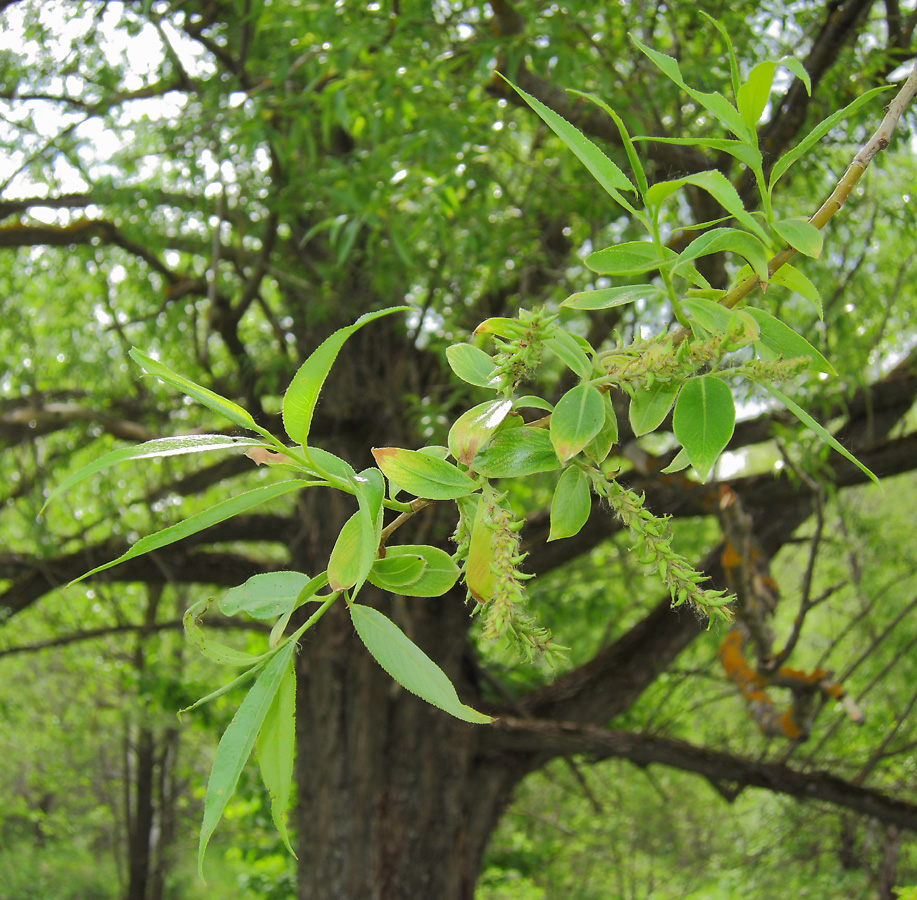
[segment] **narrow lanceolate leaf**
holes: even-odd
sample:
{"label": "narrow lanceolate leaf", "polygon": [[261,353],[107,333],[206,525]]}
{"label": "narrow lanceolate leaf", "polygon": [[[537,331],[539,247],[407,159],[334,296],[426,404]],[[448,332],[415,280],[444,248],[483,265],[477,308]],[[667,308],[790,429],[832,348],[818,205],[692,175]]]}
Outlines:
{"label": "narrow lanceolate leaf", "polygon": [[296,373],[283,398],[282,413],[284,428],[291,439],[296,443],[306,445],[313,415],[320,391],[341,348],[348,338],[363,326],[381,317],[395,312],[408,311],[409,307],[399,306],[363,315],[352,325],[339,329],[319,345]]}
{"label": "narrow lanceolate leaf", "polygon": [[760,337],[756,345],[762,357],[788,359],[802,357],[809,357],[811,361],[809,366],[812,370],[836,375],[836,371],[822,354],[804,338],[784,323],[762,310],[752,307],[746,307],[745,311],[758,323],[760,330]]}
{"label": "narrow lanceolate leaf", "polygon": [[211,599],[205,599],[196,603],[186,611],[183,617],[183,626],[187,636],[200,650],[203,655],[210,660],[222,665],[251,667],[263,659],[265,655],[256,655],[207,639],[199,623],[201,617],[211,603]]}
{"label": "narrow lanceolate leaf", "polygon": [[629,409],[629,420],[635,435],[639,436],[654,431],[666,418],[678,393],[680,384],[657,382],[650,388],[636,391],[631,401]]}
{"label": "narrow lanceolate leaf", "polygon": [[531,95],[508,82],[527,103],[558,136],[586,167],[599,184],[617,201],[631,211],[631,205],[621,196],[620,191],[634,192],[634,187],[624,173],[590,140],[571,124]]}
{"label": "narrow lanceolate leaf", "polygon": [[294,757],[296,676],[292,659],[290,659],[281,677],[279,686],[262,724],[256,743],[256,751],[263,783],[270,794],[272,817],[280,837],[290,853],[296,858],[286,826],[286,812],[290,804]]}
{"label": "narrow lanceolate leaf", "polygon": [[396,681],[409,691],[429,703],[462,720],[473,723],[484,724],[492,722],[492,717],[480,713],[460,701],[454,687],[443,671],[390,620],[377,610],[360,604],[350,604],[350,614],[355,628],[361,640],[382,668]]}
{"label": "narrow lanceolate leaf", "polygon": [[548,542],[576,535],[586,523],[591,509],[590,495],[588,479],[579,467],[570,467],[563,472],[555,489],[552,501],[550,515],[550,532]]}
{"label": "narrow lanceolate leaf", "polygon": [[689,379],[679,393],[673,415],[673,431],[701,479],[706,481],[717,459],[732,437],[735,423],[735,409],[731,391],[725,383],[716,377],[707,375]]}
{"label": "narrow lanceolate leaf", "polygon": [[756,65],[751,71],[745,83],[741,85],[737,93],[736,104],[744,122],[749,128],[754,129],[766,107],[769,98],[772,85],[774,72],[777,64],[773,61],[764,61]]}
{"label": "narrow lanceolate leaf", "polygon": [[[495,495],[489,484],[485,484],[476,506],[472,521],[468,555],[465,564],[464,578],[467,589],[478,603],[485,603],[492,599],[496,584],[495,564],[496,534],[493,524],[492,512],[496,503]],[[463,511],[467,521],[471,516],[470,512]]]}
{"label": "narrow lanceolate leaf", "polygon": [[280,648],[259,674],[219,742],[208,782],[204,806],[204,813],[200,836],[198,861],[199,873],[203,879],[203,861],[207,846],[229,800],[235,790],[243,767],[250,755],[261,727],[290,665],[295,645],[291,640]]}
{"label": "narrow lanceolate leaf", "polygon": [[360,508],[344,525],[340,532],[329,557],[328,572],[329,585],[333,592],[351,588],[355,594],[365,581],[376,558],[379,544],[379,531],[383,488],[378,470],[367,470],[366,475],[375,472],[377,477],[367,478],[365,482],[358,481],[364,474],[357,476],[358,490],[357,495]]}
{"label": "narrow lanceolate leaf", "polygon": [[823,233],[805,218],[791,218],[774,222],[773,227],[779,236],[791,247],[801,253],[813,258],[818,258],[822,252],[823,242]]}
{"label": "narrow lanceolate leaf", "polygon": [[239,405],[200,385],[182,376],[133,347],[129,354],[144,370],[222,415],[237,425],[250,430],[260,430],[249,413]]}
{"label": "narrow lanceolate leaf", "polygon": [[785,264],[770,276],[770,283],[782,286],[799,294],[816,308],[820,319],[824,318],[822,301],[820,293],[810,279],[802,272],[789,264]]}
{"label": "narrow lanceolate leaf", "polygon": [[224,435],[187,435],[152,440],[138,445],[117,449],[94,460],[70,475],[51,491],[42,508],[42,511],[55,497],[91,476],[118,463],[131,460],[197,453],[227,449],[261,448],[266,446],[263,441],[240,437],[228,437]]}
{"label": "narrow lanceolate leaf", "polygon": [[285,614],[288,610],[292,610],[301,591],[312,579],[307,575],[293,570],[254,575],[243,584],[227,591],[218,603],[220,610],[225,616],[231,616],[243,611],[257,620],[269,619]]}
{"label": "narrow lanceolate leaf", "polygon": [[235,496],[163,530],[140,539],[123,555],[112,561],[97,567],[74,580],[72,584],[131,559],[166,546],[251,509],[265,502],[291,492],[302,489],[303,483],[300,479],[267,485]]}
{"label": "narrow lanceolate leaf", "polygon": [[594,351],[585,339],[570,332],[554,323],[551,332],[551,336],[544,342],[544,346],[550,353],[558,358],[573,372],[581,378],[590,378],[593,373],[593,365],[589,353],[594,355]]}
{"label": "narrow lanceolate leaf", "polygon": [[492,357],[474,345],[467,343],[460,343],[447,347],[446,352],[447,362],[457,377],[469,384],[484,387],[490,387],[492,374],[496,366]]}
{"label": "narrow lanceolate leaf", "polygon": [[558,402],[552,415],[550,425],[550,438],[556,454],[561,463],[565,463],[588,445],[601,429],[605,422],[605,410],[602,395],[594,386],[587,384],[580,384],[564,394]]}
{"label": "narrow lanceolate leaf", "polygon": [[449,432],[448,439],[449,450],[455,459],[465,465],[469,465],[476,453],[486,445],[494,433],[512,409],[513,401],[508,399],[498,399],[481,404],[467,411],[456,420]]}
{"label": "narrow lanceolate leaf", "polygon": [[387,479],[409,493],[421,498],[439,500],[455,499],[477,490],[478,486],[470,477],[455,466],[439,458],[415,451],[398,448],[373,448],[372,452],[377,464]]}
{"label": "narrow lanceolate leaf", "polygon": [[755,138],[753,129],[747,125],[738,111],[722,94],[715,92],[703,92],[691,87],[684,81],[676,60],[645,45],[631,34],[631,39],[636,46],[652,60],[657,67],[690,96],[705,108],[724,126],[730,130],[738,137],[751,143]]}
{"label": "narrow lanceolate leaf", "polygon": [[[369,576],[370,582],[381,588],[406,596],[431,597],[441,596],[454,585],[460,574],[458,567],[450,555],[441,549],[427,545],[400,545],[386,548],[386,558],[376,561]],[[379,578],[379,569],[382,565],[393,566],[406,561],[413,563],[419,559],[422,564],[419,576],[410,580],[406,580],[407,576],[402,572],[403,583],[396,588]]]}
{"label": "narrow lanceolate leaf", "polygon": [[661,292],[657,286],[649,284],[637,284],[575,293],[564,300],[560,306],[583,310],[595,310],[611,308],[631,303],[641,299],[645,300],[659,296]]}
{"label": "narrow lanceolate leaf", "polygon": [[773,191],[775,185],[785,172],[813,146],[836,125],[866,103],[872,100],[880,93],[895,86],[891,85],[875,88],[866,92],[842,109],[836,112],[820,123],[798,144],[778,160],[770,171],[769,190]]}
{"label": "narrow lanceolate leaf", "polygon": [[560,463],[554,451],[548,431],[542,428],[520,427],[500,430],[495,434],[486,448],[477,454],[473,462],[473,467],[475,471],[489,478],[518,477],[549,471],[560,468]]}
{"label": "narrow lanceolate leaf", "polygon": [[587,267],[600,274],[620,276],[632,276],[642,274],[659,268],[674,260],[678,254],[666,247],[657,247],[649,241],[639,241],[622,243],[590,253],[585,260]]}
{"label": "narrow lanceolate leaf", "polygon": [[879,480],[876,475],[857,459],[845,448],[821,425],[801,407],[777,389],[769,385],[764,385],[765,389],[779,400],[804,424],[812,430],[831,447],[849,461],[855,465],[875,483],[879,486]]}

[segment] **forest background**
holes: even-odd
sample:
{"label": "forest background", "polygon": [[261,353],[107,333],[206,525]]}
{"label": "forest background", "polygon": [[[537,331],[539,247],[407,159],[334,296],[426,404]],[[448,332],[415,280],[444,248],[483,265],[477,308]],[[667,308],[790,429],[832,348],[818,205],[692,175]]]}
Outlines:
{"label": "forest background", "polygon": [[[39,511],[66,474],[114,449],[167,435],[241,431],[142,372],[127,354],[133,346],[249,409],[259,425],[281,436],[280,397],[303,360],[329,335],[367,312],[407,303],[412,313],[372,321],[345,344],[317,406],[312,440],[363,469],[373,447],[445,444],[450,423],[484,397],[450,369],[446,347],[468,340],[483,319],[559,304],[571,294],[623,285],[585,265],[591,250],[640,237],[628,218],[497,71],[573,123],[629,172],[621,133],[601,110],[564,89],[595,92],[621,116],[631,135],[695,139],[695,145],[636,140],[651,183],[718,169],[754,207],[749,169],[716,142],[725,136],[707,107],[661,73],[627,35],[678,59],[686,84],[730,95],[730,52],[713,15],[734,42],[743,78],[761,60],[799,59],[811,83],[779,67],[757,134],[768,168],[819,122],[911,69],[917,11],[898,0],[815,3],[560,3],[38,2],[0,2],[0,135],[5,153],[0,188],[0,443],[0,613],[0,894],[2,898],[421,897],[527,900],[561,897],[888,897],[917,880],[914,727],[917,582],[914,548],[917,232],[913,110],[826,230],[822,255],[797,262],[808,299],[775,283],[754,300],[808,339],[837,371],[794,380],[791,395],[883,479],[880,487],[762,394],[738,393],[739,423],[711,480],[661,472],[676,454],[670,417],[651,436],[635,437],[626,394],[616,395],[618,480],[671,520],[677,548],[723,589],[767,587],[773,652],[797,674],[743,685],[729,654],[731,628],[674,609],[660,579],[632,553],[634,539],[596,498],[577,536],[547,543],[556,472],[505,483],[528,555],[529,609],[567,650],[565,658],[530,663],[484,635],[459,586],[442,598],[360,594],[388,615],[455,681],[462,700],[499,718],[492,726],[461,723],[398,688],[365,651],[346,616],[328,615],[298,648],[296,797],[289,818],[299,863],[282,847],[255,764],[246,769],[209,848],[206,888],[194,864],[208,769],[240,697],[231,693],[177,720],[175,713],[231,678],[183,637],[183,611],[256,575],[284,568],[319,573],[353,504],[327,491],[290,495],[62,591],[67,582],[121,554],[139,537],[278,476],[240,453],[136,461],[95,475]],[[856,107],[800,158],[774,194],[783,216],[812,215],[880,121],[888,93]],[[673,324],[666,303],[640,303],[562,317],[596,348],[662,332]],[[707,193],[689,187],[667,209],[662,228],[672,249],[684,249],[694,225],[725,215]],[[223,642],[254,653],[266,647],[270,622],[207,615]],[[455,516],[433,507],[404,525],[405,539],[448,549]],[[570,373],[548,359],[531,388],[556,402],[573,384]],[[715,287],[726,287],[743,261],[720,253],[700,267]]]}

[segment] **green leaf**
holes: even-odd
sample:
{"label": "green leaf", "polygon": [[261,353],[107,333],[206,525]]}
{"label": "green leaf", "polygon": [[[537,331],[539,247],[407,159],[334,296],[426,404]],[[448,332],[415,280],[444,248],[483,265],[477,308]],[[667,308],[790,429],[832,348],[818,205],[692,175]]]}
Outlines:
{"label": "green leaf", "polygon": [[654,431],[666,418],[678,393],[680,385],[676,383],[657,382],[649,389],[636,390],[629,406],[629,421],[636,437]]}
{"label": "green leaf", "polygon": [[590,253],[585,259],[586,266],[599,274],[622,276],[634,276],[663,267],[677,257],[677,253],[665,247],[657,247],[648,240],[622,243]]}
{"label": "green leaf", "polygon": [[483,724],[493,721],[492,717],[480,713],[460,701],[453,686],[443,671],[392,622],[376,609],[359,604],[351,604],[349,608],[352,621],[359,636],[371,654],[379,664],[396,682],[425,701],[464,721]]}
{"label": "green leaf", "polygon": [[673,459],[667,466],[660,470],[662,474],[672,474],[683,470],[690,466],[691,462],[683,446]]}
{"label": "green leaf", "polygon": [[[763,165],[763,156],[757,147],[742,141],[718,138],[668,138],[643,135],[635,138],[635,140],[686,146],[692,146],[705,148],[729,154],[750,168],[753,172],[760,171]],[[660,201],[657,194],[653,197],[654,205]]]}
{"label": "green leaf", "polygon": [[818,228],[810,223],[806,218],[797,217],[773,222],[773,228],[782,239],[791,247],[803,254],[813,258],[818,258],[822,252],[823,242],[823,234]]}
{"label": "green leaf", "polygon": [[423,558],[416,554],[406,555],[389,555],[386,549],[386,556],[376,559],[367,579],[375,586],[390,592],[397,593],[419,580],[424,571],[426,564]]}
{"label": "green leaf", "polygon": [[593,350],[586,341],[563,328],[554,324],[551,330],[551,336],[544,341],[544,347],[551,353],[559,359],[572,371],[581,378],[590,378],[593,374],[593,364],[585,349]]}
{"label": "green leaf", "polygon": [[620,191],[634,191],[634,187],[624,173],[591,141],[572,125],[534,97],[507,81],[586,167],[596,180],[614,199],[628,210],[633,212],[633,207],[621,196]]}
{"label": "green leaf", "polygon": [[281,571],[273,573],[258,574],[250,578],[243,584],[227,591],[219,602],[220,611],[228,617],[240,612],[244,612],[256,619],[262,620],[285,614],[288,610],[292,610],[301,591],[311,580],[308,575],[293,571]]}
{"label": "green leaf", "polygon": [[552,412],[554,407],[550,402],[540,397],[531,395],[528,395],[515,399],[513,403],[515,409],[531,408],[538,409],[548,412]]}
{"label": "green leaf", "polygon": [[91,570],[70,583],[75,584],[93,575],[136,557],[161,548],[249,510],[265,502],[304,487],[304,482],[299,479],[266,485],[235,496],[154,534],[141,538],[125,553],[116,559]]}
{"label": "green leaf", "polygon": [[550,512],[550,532],[548,541],[574,536],[579,532],[588,519],[591,509],[590,493],[588,479],[580,468],[574,466],[565,470],[561,475],[554,492]]}
{"label": "green leaf", "polygon": [[648,183],[642,163],[624,123],[620,116],[600,98],[596,94],[586,93],[572,89],[568,89],[569,93],[582,97],[595,104],[605,111],[614,122],[617,127],[637,184],[639,194],[642,198],[647,191]]}
{"label": "green leaf", "polygon": [[377,556],[380,536],[381,518],[381,509],[384,491],[381,473],[375,469],[367,469],[357,475],[355,481],[357,498],[360,508],[344,525],[332,549],[327,570],[329,585],[334,592],[352,588],[352,596],[358,592],[365,581]]}
{"label": "green leaf", "polygon": [[446,461],[420,452],[397,448],[373,448],[372,452],[377,464],[387,479],[396,483],[400,488],[417,497],[435,500],[455,499],[475,491],[479,487],[468,475]]}
{"label": "green leaf", "polygon": [[842,109],[836,112],[820,123],[807,134],[805,138],[776,162],[770,173],[769,189],[772,193],[775,185],[786,171],[826,134],[836,125],[879,94],[890,89],[893,85],[871,89]]}
{"label": "green leaf", "polygon": [[610,395],[606,393],[603,398],[603,402],[605,410],[605,421],[600,431],[584,449],[583,453],[597,463],[603,462],[618,439],[618,425],[615,410]]}
{"label": "green leaf", "polygon": [[57,496],[96,473],[124,461],[139,459],[206,452],[214,450],[259,447],[268,447],[263,441],[241,437],[229,437],[222,435],[186,435],[152,440],[141,444],[112,451],[92,461],[70,475],[50,492],[42,507],[42,511]]}
{"label": "green leaf", "polygon": [[256,753],[263,782],[271,797],[272,818],[279,834],[288,851],[296,858],[286,826],[285,815],[290,803],[293,771],[295,740],[295,708],[296,676],[292,659],[290,659],[281,677],[279,686],[262,724],[256,744]]}
{"label": "green leaf", "polygon": [[203,861],[207,846],[228,802],[235,790],[243,767],[250,755],[261,727],[290,665],[296,642],[289,641],[279,649],[261,671],[220,740],[209,777],[205,798],[203,821],[201,827],[198,860],[199,874],[203,879]]}
{"label": "green leaf", "polygon": [[710,170],[683,177],[679,181],[699,187],[711,194],[729,213],[747,229],[755,234],[766,244],[768,240],[768,236],[765,230],[753,216],[745,210],[743,203],[732,183],[718,170]]}
{"label": "green leaf", "polygon": [[482,334],[494,334],[507,339],[516,339],[522,337],[525,333],[527,325],[517,318],[503,317],[493,317],[485,320],[478,325],[473,332],[475,335]]}
{"label": "green leaf", "polygon": [[820,319],[824,318],[821,295],[817,288],[805,274],[790,264],[785,264],[770,276],[770,283],[784,287],[799,294],[816,308]]}
{"label": "green leaf", "polygon": [[324,341],[319,346],[300,367],[284,395],[282,406],[282,417],[285,430],[294,442],[306,446],[314,410],[320,391],[341,348],[348,338],[363,326],[383,316],[402,311],[410,311],[410,307],[399,306],[365,314],[353,324],[337,330]]}
{"label": "green leaf", "polygon": [[700,257],[722,251],[734,252],[746,260],[760,280],[766,282],[768,278],[768,255],[765,247],[759,239],[745,232],[730,228],[715,228],[697,237],[679,254],[678,260],[670,273],[674,276],[691,261]]}
{"label": "green leaf", "polygon": [[611,308],[631,303],[640,300],[647,300],[662,294],[657,286],[650,284],[638,284],[574,293],[562,302],[561,306],[573,309],[586,310],[594,310]]}
{"label": "green leaf", "polygon": [[801,357],[811,358],[810,368],[815,371],[836,375],[837,373],[825,357],[804,338],[784,323],[762,310],[752,307],[745,307],[745,311],[755,319],[760,329],[760,338],[756,346],[763,357],[791,359]]}
{"label": "green leaf", "polygon": [[744,330],[744,337],[749,342],[757,340],[760,335],[760,330],[755,320],[743,309],[730,309],[716,302],[699,297],[689,297],[682,300],[682,307],[691,320],[692,330],[696,331],[695,324],[699,325],[707,334],[717,334],[737,331],[740,325]]}
{"label": "green leaf", "polygon": [[687,455],[702,481],[706,481],[717,459],[732,437],[735,423],[735,409],[731,390],[724,382],[713,376],[705,375],[690,379],[679,392],[673,415],[673,430],[676,438],[683,446]]}
{"label": "green leaf", "polygon": [[730,130],[738,137],[750,143],[754,143],[754,131],[748,127],[739,113],[722,94],[715,92],[702,92],[687,85],[681,75],[679,66],[676,60],[645,45],[631,34],[630,38],[637,47],[652,60],[659,69],[706,109],[725,127]]}
{"label": "green leaf", "polygon": [[499,430],[485,449],[478,453],[473,462],[473,467],[475,471],[489,478],[516,477],[554,470],[560,468],[560,463],[554,451],[548,430],[541,428],[520,427]]}
{"label": "green leaf", "polygon": [[880,484],[879,480],[875,474],[864,465],[845,448],[822,426],[816,420],[797,404],[773,386],[765,384],[763,385],[768,392],[779,400],[804,424],[817,434],[825,442],[845,458],[856,466],[876,484]]}
{"label": "green leaf", "polygon": [[211,604],[211,599],[207,598],[196,603],[186,611],[183,617],[183,626],[187,636],[200,650],[205,657],[217,663],[222,665],[251,667],[266,658],[267,654],[256,655],[207,639],[199,623],[201,615]]}
{"label": "green leaf", "polygon": [[736,98],[736,104],[744,122],[751,129],[755,128],[768,102],[773,81],[773,76],[777,64],[773,61],[764,61],[756,65],[751,71],[745,83],[740,86]]}
{"label": "green leaf", "polygon": [[496,505],[496,498],[493,490],[487,482],[477,500],[473,520],[469,511],[463,510],[463,517],[467,520],[471,519],[469,547],[464,572],[465,583],[469,592],[478,603],[485,603],[492,599],[496,583],[495,564],[496,533],[492,525],[492,517],[488,511]]}
{"label": "green leaf", "polygon": [[487,444],[494,433],[512,409],[514,403],[508,399],[498,399],[481,404],[462,414],[451,427],[448,436],[449,449],[455,459],[465,465],[469,465],[477,452]]}
{"label": "green leaf", "polygon": [[[438,548],[427,545],[400,545],[387,548],[385,560],[377,560],[368,579],[378,587],[406,596],[429,597],[440,596],[453,587],[460,574],[458,566],[449,554]],[[391,565],[406,560],[411,562],[419,558],[423,562],[423,567],[419,577],[396,588],[388,586],[378,576],[377,566],[383,562]]]}
{"label": "green leaf", "polygon": [[197,384],[173,371],[166,366],[143,353],[135,347],[128,352],[132,359],[146,371],[168,384],[174,387],[243,428],[257,431],[261,431],[250,414],[242,407],[212,391]]}
{"label": "green leaf", "polygon": [[550,422],[550,438],[556,454],[561,463],[565,463],[588,445],[601,429],[605,422],[605,410],[602,395],[597,388],[589,384],[580,384],[565,393],[557,403]]}
{"label": "green leaf", "polygon": [[353,493],[353,483],[356,477],[354,469],[344,460],[329,452],[317,447],[306,447],[304,453],[309,470],[336,487],[345,490],[349,493]]}
{"label": "green leaf", "polygon": [[491,387],[492,375],[496,366],[492,357],[474,345],[467,343],[459,343],[447,347],[445,354],[449,365],[458,378],[470,384],[482,387]]}

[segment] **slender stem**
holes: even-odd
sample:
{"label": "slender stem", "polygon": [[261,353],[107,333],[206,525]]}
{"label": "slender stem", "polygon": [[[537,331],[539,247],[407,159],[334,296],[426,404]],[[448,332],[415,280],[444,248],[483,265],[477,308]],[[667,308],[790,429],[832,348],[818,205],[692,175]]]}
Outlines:
{"label": "slender stem", "polygon": [[338,598],[342,592],[338,591],[331,594],[304,624],[293,633],[290,640],[297,641],[301,637],[303,633],[315,624],[325,613]]}

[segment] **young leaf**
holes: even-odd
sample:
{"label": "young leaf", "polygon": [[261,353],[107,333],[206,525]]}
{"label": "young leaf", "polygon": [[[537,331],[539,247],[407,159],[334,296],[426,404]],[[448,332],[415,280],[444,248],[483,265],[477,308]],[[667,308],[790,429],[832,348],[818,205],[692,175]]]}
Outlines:
{"label": "young leaf", "polygon": [[390,555],[386,551],[386,556],[376,559],[369,574],[368,579],[372,584],[381,589],[394,593],[399,593],[420,579],[426,566],[425,560],[417,554]]}
{"label": "young leaf", "polygon": [[220,611],[228,617],[240,612],[244,612],[256,619],[270,619],[292,610],[302,590],[311,580],[308,575],[293,571],[281,571],[252,576],[243,584],[227,591],[219,602]]}
{"label": "young leaf", "polygon": [[141,444],[112,451],[92,461],[70,475],[50,492],[41,511],[57,496],[94,474],[121,462],[130,460],[206,452],[214,450],[259,447],[266,447],[263,441],[240,437],[229,437],[222,435],[187,435],[150,440]]}
{"label": "young leaf", "polygon": [[810,279],[802,271],[787,263],[770,276],[770,283],[788,288],[789,290],[794,291],[807,300],[816,308],[820,319],[824,318],[821,294]]}
{"label": "young leaf", "polygon": [[296,858],[286,826],[285,815],[290,804],[293,770],[295,735],[295,703],[296,679],[294,666],[291,658],[281,677],[279,686],[262,724],[256,744],[256,753],[263,782],[271,797],[272,818],[279,835],[290,853]]}
{"label": "young leaf", "polygon": [[479,487],[470,477],[453,465],[441,459],[420,452],[397,448],[373,448],[372,452],[377,464],[387,479],[394,482],[402,489],[418,497],[435,500],[455,499],[475,491]]}
{"label": "young leaf", "polygon": [[143,353],[136,348],[132,348],[129,352],[130,357],[147,372],[179,390],[238,425],[249,430],[261,431],[250,414],[242,407],[212,391],[197,384],[173,371],[166,366]]}
{"label": "young leaf", "polygon": [[768,238],[767,233],[753,216],[745,210],[741,199],[732,183],[718,170],[709,170],[686,176],[679,180],[687,184],[692,184],[708,192],[737,220],[747,229],[757,235],[763,241],[767,244]]}
{"label": "young leaf", "polygon": [[317,447],[306,447],[304,454],[310,470],[333,485],[348,492],[352,492],[352,484],[356,477],[354,469],[344,460],[329,452]]}
{"label": "young leaf", "polygon": [[[400,545],[386,548],[386,556],[384,560],[377,560],[369,576],[369,580],[378,587],[406,596],[427,597],[435,597],[440,596],[453,587],[460,574],[458,567],[450,555],[441,549],[427,545]],[[411,561],[419,559],[424,563],[419,577],[396,588],[390,587],[377,578],[377,567],[383,563],[393,564],[404,560]]]}
{"label": "young leaf", "polygon": [[198,862],[199,874],[203,879],[203,861],[207,846],[229,800],[236,788],[241,771],[253,748],[259,731],[290,664],[296,643],[290,641],[279,649],[261,671],[220,740],[211,770],[205,797],[203,820],[200,835]]}
{"label": "young leaf", "polygon": [[597,146],[566,120],[532,96],[511,83],[507,82],[560,138],[586,167],[596,180],[615,200],[629,211],[635,212],[632,206],[621,196],[620,191],[634,191],[634,187],[624,173]]}
{"label": "young leaf", "polygon": [[470,384],[482,387],[491,387],[491,377],[495,367],[495,363],[492,357],[474,345],[467,343],[460,343],[449,346],[445,351],[448,364],[458,378]]}
{"label": "young leaf", "polygon": [[750,342],[758,339],[761,331],[755,320],[743,309],[730,309],[720,304],[702,297],[687,297],[682,302],[683,311],[690,317],[692,329],[696,332],[695,323],[707,333],[714,334],[737,331],[739,326],[743,327],[745,339]]}
{"label": "young leaf", "polygon": [[550,531],[548,542],[576,535],[587,521],[591,508],[589,485],[588,480],[580,468],[571,466],[562,473],[554,492],[550,512]]}
{"label": "young leaf", "polygon": [[561,463],[565,463],[588,445],[601,429],[605,422],[605,411],[602,395],[595,386],[581,383],[564,394],[558,402],[551,417],[550,428],[550,438],[556,454]]}
{"label": "young leaf", "polygon": [[343,526],[329,557],[328,572],[329,587],[334,591],[352,588],[352,596],[356,595],[369,574],[378,552],[381,520],[381,507],[384,491],[381,473],[375,469],[368,469],[356,476],[357,497],[360,508]]}
{"label": "young leaf", "polygon": [[399,306],[365,314],[353,324],[337,330],[324,341],[319,346],[300,367],[284,395],[282,406],[282,417],[285,430],[294,442],[306,446],[313,414],[320,391],[341,348],[348,338],[363,326],[383,316],[396,312],[409,311],[411,307]]}
{"label": "young leaf", "polygon": [[108,569],[128,560],[161,548],[249,510],[269,500],[303,488],[304,482],[300,480],[292,480],[263,486],[235,496],[163,530],[141,538],[126,552],[116,559],[91,570],[71,582],[75,584],[97,573]]}
{"label": "young leaf", "polygon": [[205,657],[217,663],[222,665],[251,667],[265,658],[266,654],[256,655],[227,646],[207,639],[203,630],[199,625],[200,617],[211,604],[211,599],[207,598],[196,603],[186,611],[183,617],[183,626],[187,636],[200,650]]}
{"label": "young leaf", "polygon": [[583,450],[584,454],[597,463],[603,462],[618,439],[618,426],[616,414],[610,395],[606,393],[603,398],[603,402],[605,410],[605,421],[599,432]]}
{"label": "young leaf", "polygon": [[754,143],[754,131],[748,127],[737,110],[728,101],[723,95],[717,92],[703,92],[690,87],[684,81],[676,60],[645,45],[631,34],[631,39],[636,46],[653,61],[656,66],[683,90],[706,109],[724,126],[740,138],[750,143]]}
{"label": "young leaf", "polygon": [[718,457],[732,437],[735,423],[735,409],[731,391],[725,383],[714,376],[706,375],[690,379],[679,392],[673,415],[673,430],[676,438],[683,446],[687,455],[702,481],[706,481]]}
{"label": "young leaf", "polygon": [[498,430],[485,449],[478,453],[473,462],[473,467],[475,471],[489,478],[516,477],[554,470],[560,467],[560,463],[554,451],[548,430],[541,428],[519,427]]}
{"label": "young leaf", "polygon": [[590,352],[594,352],[585,339],[575,335],[563,328],[553,325],[551,332],[551,336],[544,341],[544,347],[551,353],[559,359],[572,371],[581,378],[590,378],[593,373],[593,364],[586,352],[587,347]]}
{"label": "young leaf", "polygon": [[496,538],[489,511],[496,502],[493,491],[489,484],[485,484],[477,503],[472,523],[468,554],[465,565],[464,578],[468,590],[478,603],[486,603],[493,597],[496,581],[494,562],[495,558]]}
{"label": "young leaf", "polygon": [[773,81],[773,76],[777,64],[773,61],[764,61],[756,65],[751,71],[745,83],[740,86],[736,98],[736,105],[743,120],[750,129],[755,128],[768,102]]}
{"label": "young leaf", "polygon": [[683,446],[673,459],[667,466],[660,470],[662,474],[672,474],[683,470],[690,466],[691,462]]}
{"label": "young leaf", "polygon": [[352,621],[361,640],[382,668],[399,684],[425,701],[464,721],[482,724],[492,722],[493,718],[480,713],[460,701],[452,684],[443,671],[392,622],[380,612],[370,607],[353,603],[349,608]]}
{"label": "young leaf", "polygon": [[757,345],[759,352],[763,350],[773,358],[781,358],[788,359],[808,356],[811,360],[809,368],[815,371],[836,375],[836,371],[822,354],[804,338],[784,323],[762,310],[752,307],[745,307],[744,311],[751,315],[760,327],[760,337]]}
{"label": "young leaf", "polygon": [[822,426],[816,420],[797,404],[773,386],[764,384],[765,389],[784,404],[800,421],[816,433],[824,441],[842,456],[855,465],[877,485],[881,484],[876,475],[858,460],[845,448]]}
{"label": "young leaf", "polygon": [[678,393],[680,385],[676,383],[657,382],[650,389],[636,390],[629,406],[629,420],[635,435],[639,436],[654,431],[666,418]]}
{"label": "young leaf", "polygon": [[583,310],[595,310],[611,308],[631,303],[642,299],[646,300],[660,295],[661,291],[657,286],[649,284],[637,284],[575,293],[567,298],[561,303],[561,307]]}
{"label": "young leaf", "polygon": [[822,252],[823,242],[823,233],[805,218],[791,218],[774,222],[773,227],[779,236],[791,247],[803,254],[813,258],[818,258]]}
{"label": "young leaf", "polygon": [[715,228],[694,239],[680,254],[671,272],[673,276],[679,273],[681,269],[694,259],[722,251],[731,251],[744,258],[761,281],[766,282],[768,278],[768,257],[766,249],[759,239],[745,232],[730,228]]}
{"label": "young leaf", "polygon": [[464,465],[469,465],[477,452],[486,445],[496,430],[511,411],[514,403],[510,399],[498,399],[481,404],[462,414],[451,427],[448,437],[448,445],[453,457]]}

